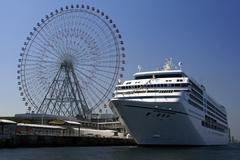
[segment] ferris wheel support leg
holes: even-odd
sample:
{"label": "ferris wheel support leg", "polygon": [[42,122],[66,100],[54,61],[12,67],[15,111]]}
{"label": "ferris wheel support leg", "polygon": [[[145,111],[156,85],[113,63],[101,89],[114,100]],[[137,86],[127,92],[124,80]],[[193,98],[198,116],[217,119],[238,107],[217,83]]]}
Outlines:
{"label": "ferris wheel support leg", "polygon": [[74,70],[72,70],[73,78],[75,82],[77,93],[80,100],[81,105],[85,118],[89,117],[86,115],[89,114],[90,110],[88,106],[82,90],[80,84],[79,86],[79,82],[75,73]]}
{"label": "ferris wheel support leg", "polygon": [[[51,89],[56,87],[56,83],[55,82],[59,77],[61,72],[61,68],[60,68],[55,77],[54,78],[54,79],[49,88],[41,104],[36,113],[40,113],[44,114],[42,113],[46,114],[48,109],[47,110],[47,106],[49,106],[49,105],[51,101],[50,99],[48,103],[45,107],[46,109],[45,113],[44,111],[44,103],[46,102],[48,94],[50,93]],[[50,94],[53,95],[53,92]]]}

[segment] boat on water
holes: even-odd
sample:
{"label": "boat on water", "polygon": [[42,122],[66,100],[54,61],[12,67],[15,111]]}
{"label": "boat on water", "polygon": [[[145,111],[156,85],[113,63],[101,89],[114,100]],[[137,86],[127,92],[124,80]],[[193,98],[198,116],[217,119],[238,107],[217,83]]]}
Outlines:
{"label": "boat on water", "polygon": [[178,66],[172,63],[172,59],[167,59],[161,70],[144,72],[139,69],[139,72],[135,73],[133,80],[127,80],[122,83],[117,85],[113,97],[110,102],[110,106],[114,112],[118,114],[121,122],[124,124],[131,135],[139,145],[224,145],[229,143],[229,130],[226,110],[224,106],[218,103],[208,95],[204,86],[199,83],[185,74],[181,68],[181,62]]}

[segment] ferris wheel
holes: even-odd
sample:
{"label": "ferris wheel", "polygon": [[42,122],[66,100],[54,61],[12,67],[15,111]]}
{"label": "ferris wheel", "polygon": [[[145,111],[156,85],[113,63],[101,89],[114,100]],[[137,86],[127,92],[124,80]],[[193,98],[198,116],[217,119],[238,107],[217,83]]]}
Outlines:
{"label": "ferris wheel", "polygon": [[122,36],[111,18],[103,12],[87,5],[72,5],[58,9],[46,16],[35,26],[25,42],[20,55],[18,70],[18,82],[20,93],[22,99],[32,112],[39,114],[47,114],[63,116],[79,116],[85,118],[97,108],[102,107],[108,102],[112,95],[115,86],[118,79],[122,77],[122,71],[124,71],[125,57],[125,49],[123,45]]}

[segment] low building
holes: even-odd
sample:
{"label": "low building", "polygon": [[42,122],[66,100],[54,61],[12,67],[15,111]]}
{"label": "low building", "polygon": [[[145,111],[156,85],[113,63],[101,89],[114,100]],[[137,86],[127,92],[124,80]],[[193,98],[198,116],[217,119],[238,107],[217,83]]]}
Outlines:
{"label": "low building", "polygon": [[11,136],[15,135],[16,127],[17,123],[16,122],[4,119],[0,119],[0,139],[7,138],[11,137]]}

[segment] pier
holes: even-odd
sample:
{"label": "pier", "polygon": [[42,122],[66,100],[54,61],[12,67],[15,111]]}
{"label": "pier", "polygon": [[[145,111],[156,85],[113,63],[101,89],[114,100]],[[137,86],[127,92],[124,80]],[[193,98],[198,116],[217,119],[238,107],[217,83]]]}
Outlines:
{"label": "pier", "polygon": [[116,131],[117,130],[103,129],[83,128],[80,123],[72,121],[63,121],[66,122],[62,125],[49,125],[35,124],[19,123],[9,120],[4,119],[0,119],[0,148],[6,148],[29,147],[52,147],[75,146],[113,146],[136,145],[133,139],[128,137],[126,134]]}

